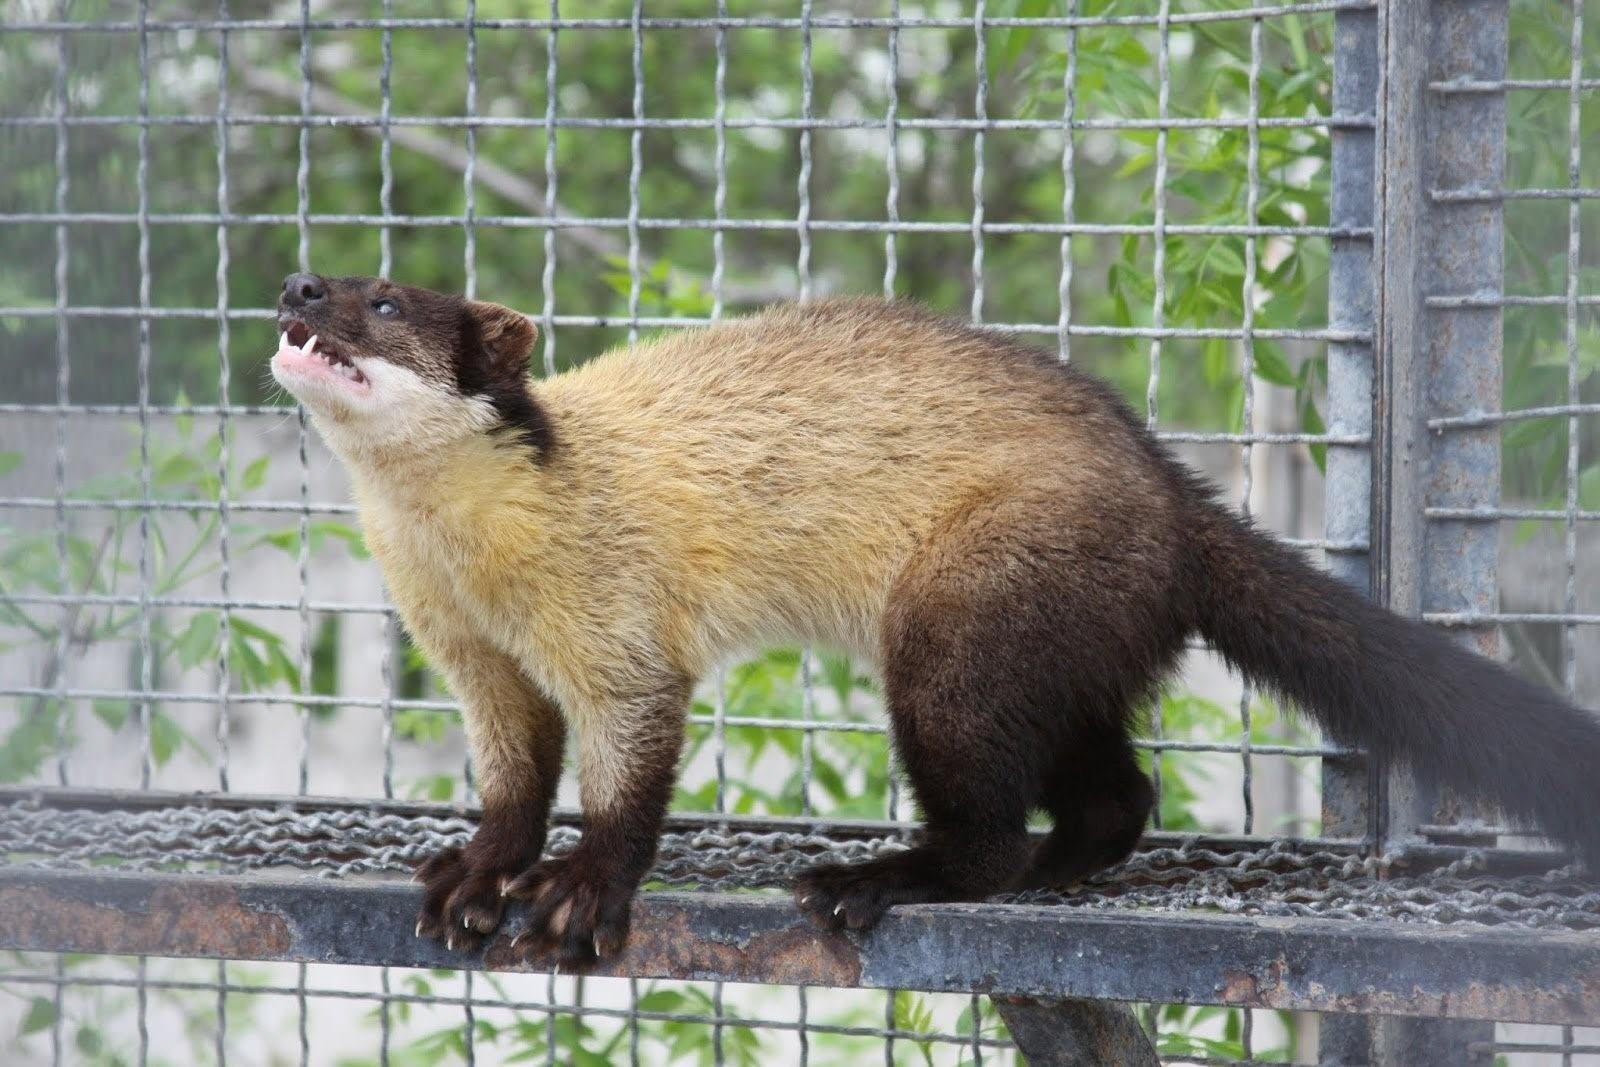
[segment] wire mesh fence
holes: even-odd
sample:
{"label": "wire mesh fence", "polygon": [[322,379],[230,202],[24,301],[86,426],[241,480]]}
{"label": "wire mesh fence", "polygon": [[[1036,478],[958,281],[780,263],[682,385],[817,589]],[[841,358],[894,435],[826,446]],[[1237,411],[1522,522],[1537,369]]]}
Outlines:
{"label": "wire mesh fence", "polygon": [[[297,411],[264,382],[278,278],[289,269],[386,275],[517,305],[540,321],[545,375],[652,331],[709,323],[773,300],[862,291],[915,298],[1030,339],[1118,383],[1156,432],[1262,522],[1365,589],[1390,550],[1373,542],[1378,335],[1385,9],[1367,0],[918,4],[465,4],[449,12],[403,2],[198,7],[141,0],[127,4],[20,4],[0,26],[0,93],[10,178],[0,189],[4,346],[0,692],[10,712],[0,777],[25,784],[437,801],[473,801],[456,708],[408,644],[362,547],[342,477]],[[1015,1054],[994,1008],[975,996],[293,965],[32,957],[7,970],[29,1058],[251,1061],[296,1043],[301,1062],[571,1061],[1000,1062]],[[1441,171],[1426,196],[1486,258],[1423,301],[1439,322],[1504,323],[1505,379],[1468,375],[1425,425],[1436,438],[1464,442],[1479,475],[1463,498],[1428,497],[1419,553],[1467,552],[1465,599],[1420,594],[1415,608],[1437,624],[1505,634],[1513,659],[1594,707],[1600,679],[1586,678],[1585,536],[1594,530],[1594,324],[1583,259],[1593,186],[1581,148],[1593,116],[1583,7],[1516,0],[1507,70],[1429,68],[1439,107],[1507,108],[1504,181],[1461,185]],[[821,649],[784,649],[730,668],[696,696],[676,813],[873,821],[891,842],[914,815],[892,772],[875,685],[859,666]],[[1154,830],[1381,846],[1377,782],[1360,756],[1315,737],[1196,651],[1183,676],[1154,706],[1140,748],[1159,791]],[[1173,1006],[1144,1012],[1170,1062],[1257,1062],[1310,1055],[1315,1023],[1283,1013]],[[1439,824],[1417,820],[1441,840],[1493,843],[1493,826]],[[1587,1039],[1569,1028],[1544,1049],[1577,1063]],[[1496,1053],[1525,1056],[1542,1035],[1524,1032]],[[1566,166],[1551,172],[1545,147],[1557,134]]]}

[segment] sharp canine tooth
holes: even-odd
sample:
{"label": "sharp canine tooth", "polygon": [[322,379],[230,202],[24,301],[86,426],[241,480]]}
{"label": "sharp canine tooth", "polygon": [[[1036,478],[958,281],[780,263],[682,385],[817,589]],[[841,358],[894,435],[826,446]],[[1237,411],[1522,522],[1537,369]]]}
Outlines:
{"label": "sharp canine tooth", "polygon": [[287,336],[287,331],[280,332],[280,349],[289,347],[289,342]]}
{"label": "sharp canine tooth", "polygon": [[312,335],[303,347],[303,351],[306,355],[310,355],[315,352],[316,344],[318,339],[317,335]]}

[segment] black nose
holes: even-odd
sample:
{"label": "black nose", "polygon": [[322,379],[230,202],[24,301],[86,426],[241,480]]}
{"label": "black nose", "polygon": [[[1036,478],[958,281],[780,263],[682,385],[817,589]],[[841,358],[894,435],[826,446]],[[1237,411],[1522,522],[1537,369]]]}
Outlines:
{"label": "black nose", "polygon": [[322,301],[326,296],[326,287],[322,279],[314,274],[306,272],[297,272],[286,277],[283,284],[283,302],[291,307],[302,307]]}

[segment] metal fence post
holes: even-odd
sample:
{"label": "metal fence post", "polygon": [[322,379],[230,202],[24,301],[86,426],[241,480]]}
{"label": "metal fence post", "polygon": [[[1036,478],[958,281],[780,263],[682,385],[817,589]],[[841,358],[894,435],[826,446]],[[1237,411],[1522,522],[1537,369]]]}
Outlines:
{"label": "metal fence post", "polygon": [[[1370,340],[1329,342],[1327,420],[1330,434],[1365,436],[1370,443],[1327,448],[1325,534],[1329,572],[1365,593],[1372,593],[1373,496],[1375,376],[1374,326],[1376,294],[1374,213],[1377,196],[1377,136],[1374,127],[1335,124],[1331,129],[1330,224],[1336,231],[1361,232],[1372,236],[1336,236],[1331,241],[1329,271],[1329,326],[1362,334]],[[1379,15],[1376,10],[1340,11],[1335,17],[1332,111],[1336,115],[1375,115],[1379,83]],[[1376,808],[1371,765],[1362,757],[1326,757],[1322,762],[1322,832],[1328,836],[1372,839]],[[1328,1067],[1370,1063],[1372,1045],[1367,1018],[1352,1016],[1324,1016],[1318,1031],[1318,1063]]]}
{"label": "metal fence post", "polygon": [[[1331,184],[1330,223],[1337,235],[1331,240],[1329,274],[1329,327],[1365,336],[1370,339],[1331,341],[1328,346],[1328,433],[1367,439],[1367,443],[1327,447],[1325,529],[1329,572],[1364,592],[1371,592],[1373,453],[1371,443],[1375,395],[1373,334],[1375,307],[1374,240],[1373,236],[1376,140],[1372,127],[1336,124],[1331,131]],[[1335,20],[1333,111],[1336,116],[1371,116],[1376,108],[1378,83],[1378,16],[1375,10],[1339,11]],[[1370,778],[1364,758],[1324,757],[1322,832],[1330,837],[1371,837]]]}
{"label": "metal fence post", "polygon": [[[1440,199],[1440,189],[1499,189],[1504,182],[1505,102],[1501,95],[1429,93],[1428,83],[1463,78],[1501,80],[1507,63],[1508,10],[1504,0],[1395,0],[1383,8],[1380,195],[1382,206],[1378,346],[1383,460],[1388,476],[1380,514],[1378,589],[1392,609],[1414,617],[1430,611],[1493,612],[1496,600],[1498,531],[1494,523],[1426,520],[1426,507],[1482,508],[1497,505],[1500,483],[1499,435],[1495,427],[1430,437],[1424,424],[1427,417],[1493,410],[1501,400],[1502,313],[1499,307],[1430,303],[1430,297],[1499,294],[1503,287],[1503,212],[1498,199]],[[1417,1064],[1467,1062],[1469,1043],[1493,1038],[1493,1025],[1384,1020],[1375,1026],[1374,1062]],[[1417,837],[1421,826],[1437,820],[1450,798],[1437,795],[1408,775],[1386,768],[1379,812],[1380,843],[1387,846]],[[1492,654],[1495,632],[1489,627],[1469,631],[1477,650]]]}

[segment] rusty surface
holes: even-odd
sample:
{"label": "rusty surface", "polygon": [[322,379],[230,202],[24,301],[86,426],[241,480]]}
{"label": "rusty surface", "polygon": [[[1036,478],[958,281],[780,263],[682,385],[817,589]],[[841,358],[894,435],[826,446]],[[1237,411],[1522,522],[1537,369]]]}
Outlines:
{"label": "rusty surface", "polygon": [[[797,916],[787,925],[733,921],[723,912],[713,921],[708,912],[678,904],[666,906],[646,896],[636,905],[629,941],[620,957],[592,970],[594,974],[620,976],[651,975],[695,979],[849,987],[861,985],[861,963],[857,947],[842,936],[821,934]],[[519,925],[513,920],[502,934],[485,946],[483,964],[490,969],[548,971],[555,960],[534,958],[524,962],[509,949]]]}
{"label": "rusty surface", "polygon": [[[968,992],[1062,1000],[1125,1000],[1594,1025],[1600,1022],[1600,933],[1465,926],[1433,927],[1384,921],[1292,920],[1202,914],[1090,913],[1014,905],[946,905],[897,908],[869,936],[819,936],[787,901],[770,895],[651,892],[636,901],[632,938],[623,955],[595,973],[641,977]],[[539,970],[512,959],[508,942],[521,923],[516,914],[483,954],[462,956],[411,935],[420,890],[404,882],[65,871],[0,867],[0,948],[400,966]]]}
{"label": "rusty surface", "polygon": [[224,956],[259,959],[281,958],[291,950],[291,930],[283,917],[243,904],[236,888],[214,882],[193,887],[181,884],[159,885],[147,893],[118,892],[121,887],[89,885],[87,877],[80,882],[56,879],[44,884],[0,883],[0,924],[7,946],[104,954],[162,954],[165,946],[182,945],[183,955]]}

